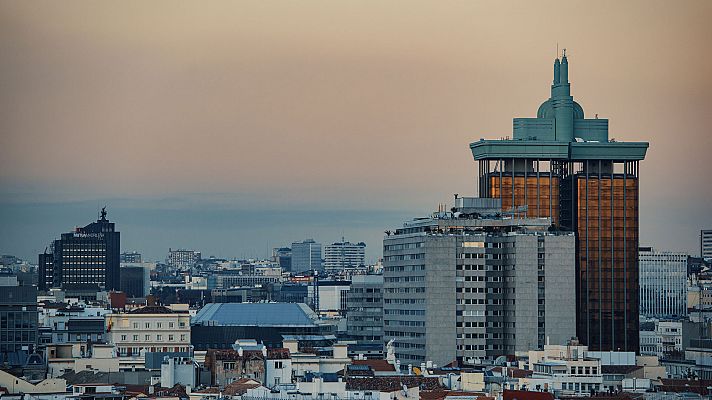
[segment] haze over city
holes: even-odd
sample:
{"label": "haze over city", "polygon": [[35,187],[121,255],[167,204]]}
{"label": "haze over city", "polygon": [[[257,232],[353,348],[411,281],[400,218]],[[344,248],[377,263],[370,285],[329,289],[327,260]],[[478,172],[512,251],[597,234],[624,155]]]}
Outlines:
{"label": "haze over city", "polygon": [[312,237],[326,243],[342,238],[366,242],[369,261],[381,256],[383,231],[399,226],[405,219],[429,214],[440,203],[452,204],[452,194],[475,195],[476,167],[468,144],[481,138],[496,139],[512,135],[512,117],[536,117],[537,106],[549,96],[552,62],[560,49],[568,48],[572,93],[588,114],[610,119],[610,136],[622,141],[649,141],[650,146],[640,174],[640,243],[698,254],[699,230],[712,226],[712,188],[707,159],[712,151],[708,115],[712,107],[711,2],[611,2],[562,2],[458,3],[443,7],[427,2],[282,3],[274,2],[178,3],[0,2],[0,222],[0,251],[32,260],[60,233],[94,220],[102,205],[122,233],[122,249],[142,252],[147,259],[163,259],[169,247],[200,248],[205,256],[267,257],[273,247]]}

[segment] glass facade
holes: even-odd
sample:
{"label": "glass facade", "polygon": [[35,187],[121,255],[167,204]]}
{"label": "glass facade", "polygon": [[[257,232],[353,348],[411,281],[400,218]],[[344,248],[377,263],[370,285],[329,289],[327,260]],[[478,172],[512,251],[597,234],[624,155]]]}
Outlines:
{"label": "glass facade", "polygon": [[587,344],[592,351],[607,350],[638,351],[638,249],[639,239],[637,162],[616,162],[600,160],[578,161],[558,161],[527,159],[506,160],[480,160],[480,197],[501,198],[503,212],[523,217],[549,217],[558,229],[574,231],[577,235],[576,254],[576,272],[577,335],[581,342]]}
{"label": "glass facade", "polygon": [[577,234],[577,312],[578,317],[577,332],[579,339],[588,344],[593,351],[606,350],[638,351],[638,242],[638,177],[584,172],[568,177],[563,186],[574,188],[572,201],[575,205],[572,221],[562,221],[574,228]]}

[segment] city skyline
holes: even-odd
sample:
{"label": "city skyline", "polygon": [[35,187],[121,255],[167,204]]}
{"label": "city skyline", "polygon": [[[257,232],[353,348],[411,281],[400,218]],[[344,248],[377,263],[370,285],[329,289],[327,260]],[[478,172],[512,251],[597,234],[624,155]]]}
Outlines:
{"label": "city skyline", "polygon": [[[2,132],[0,146],[8,151],[0,161],[0,251],[31,260],[58,233],[93,220],[98,207],[108,205],[109,217],[123,233],[122,250],[136,250],[158,260],[172,247],[190,247],[218,257],[268,256],[272,248],[312,237],[324,243],[341,238],[367,242],[367,260],[380,256],[383,230],[411,217],[426,215],[439,204],[452,201],[448,193],[475,195],[476,169],[468,148],[469,142],[511,136],[511,117],[534,117],[531,106],[547,98],[551,62],[558,41],[577,65],[569,77],[586,111],[611,120],[611,136],[622,141],[650,141],[650,152],[641,168],[640,245],[698,254],[699,230],[712,227],[712,188],[702,160],[712,151],[704,117],[712,104],[712,56],[702,51],[712,30],[704,21],[712,7],[703,1],[680,8],[658,1],[585,7],[585,3],[567,4],[468,5],[443,11],[419,2],[406,8],[384,5],[321,6],[313,9],[257,3],[234,5],[226,12],[210,7],[143,5],[137,8],[82,3],[0,5],[0,51],[13,56],[0,59]],[[642,23],[629,25],[632,14]],[[595,24],[606,17],[605,28]]]}

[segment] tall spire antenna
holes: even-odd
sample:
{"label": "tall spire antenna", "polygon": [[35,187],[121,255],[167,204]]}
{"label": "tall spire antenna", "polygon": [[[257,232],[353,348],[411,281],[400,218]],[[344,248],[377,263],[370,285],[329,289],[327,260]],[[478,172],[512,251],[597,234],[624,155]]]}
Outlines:
{"label": "tall spire antenna", "polygon": [[556,46],[556,57],[558,60],[559,56],[559,44],[557,41]]}

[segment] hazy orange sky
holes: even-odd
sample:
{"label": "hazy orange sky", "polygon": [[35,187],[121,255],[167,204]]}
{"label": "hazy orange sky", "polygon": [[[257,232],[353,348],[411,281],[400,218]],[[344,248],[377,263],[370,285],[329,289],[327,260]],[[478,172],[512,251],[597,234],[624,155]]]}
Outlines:
{"label": "hazy orange sky", "polygon": [[[548,97],[557,43],[568,50],[573,95],[588,114],[610,119],[611,136],[620,141],[650,141],[648,156],[641,166],[641,244],[697,253],[699,228],[712,228],[712,185],[709,158],[712,153],[712,1],[423,2],[405,1],[244,2],[72,2],[4,1],[0,3],[0,231],[0,252],[31,257],[61,232],[94,219],[97,203],[109,203],[110,214],[122,230],[122,247],[162,258],[168,247],[201,247],[205,253],[223,256],[266,255],[267,248],[307,237],[329,242],[340,238],[368,241],[370,258],[380,255],[382,232],[407,217],[426,214],[456,193],[474,194],[476,170],[468,145],[474,140],[511,135],[513,117],[534,117],[539,104]],[[201,213],[225,212],[213,218],[289,209],[307,213],[288,227],[274,215],[248,223],[237,217],[217,231]],[[191,210],[194,218],[172,225],[176,214],[158,216],[166,210]]]}

